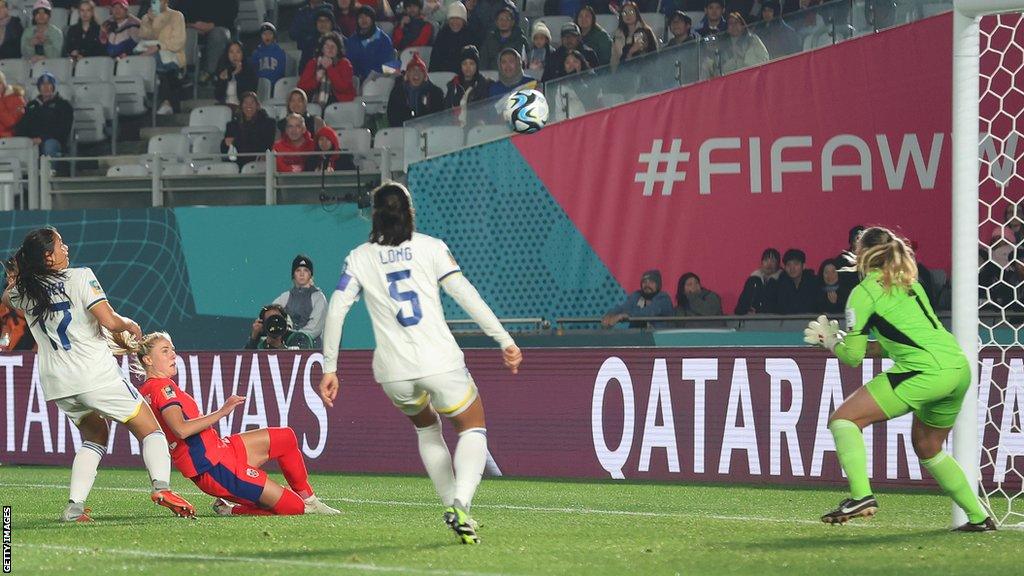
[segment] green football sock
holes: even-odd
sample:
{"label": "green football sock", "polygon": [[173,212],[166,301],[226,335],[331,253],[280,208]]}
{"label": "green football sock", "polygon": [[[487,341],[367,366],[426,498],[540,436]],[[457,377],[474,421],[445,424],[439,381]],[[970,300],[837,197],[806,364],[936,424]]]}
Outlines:
{"label": "green football sock", "polygon": [[856,500],[863,498],[872,494],[867,471],[867,461],[866,450],[861,429],[854,423],[848,420],[839,419],[829,423],[829,429],[833,436],[839,461],[848,479],[852,498]]}
{"label": "green football sock", "polygon": [[977,497],[976,490],[969,484],[963,471],[957,461],[944,451],[940,452],[930,459],[922,459],[921,463],[936,480],[939,485],[966,513],[971,523],[979,523],[984,521],[988,516]]}

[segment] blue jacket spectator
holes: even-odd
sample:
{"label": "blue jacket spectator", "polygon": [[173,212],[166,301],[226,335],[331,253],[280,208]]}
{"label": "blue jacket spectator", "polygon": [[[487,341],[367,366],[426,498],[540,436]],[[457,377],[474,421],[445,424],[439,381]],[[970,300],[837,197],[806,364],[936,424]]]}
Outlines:
{"label": "blue jacket spectator", "polygon": [[[662,276],[660,271],[655,269],[644,272],[641,279],[641,289],[628,295],[623,303],[611,309],[602,320],[602,326],[611,327],[619,322],[634,317],[650,317],[671,316],[675,314],[673,303],[669,295],[662,291]],[[644,327],[647,322],[632,322],[629,327]],[[655,323],[653,327],[660,327],[659,323]]]}
{"label": "blue jacket spectator", "polygon": [[355,72],[361,79],[365,79],[370,72],[382,73],[382,65],[392,63],[395,68],[399,67],[390,37],[381,30],[376,24],[376,14],[370,6],[360,6],[358,12],[356,33],[345,41],[346,55],[351,62]]}
{"label": "blue jacket spectator", "polygon": [[128,11],[127,2],[121,1],[111,4],[111,17],[103,23],[103,32],[101,36],[101,42],[105,42],[108,55],[113,58],[133,55],[134,49],[138,42],[142,22]]}
{"label": "blue jacket spectator", "polygon": [[265,21],[260,27],[261,43],[253,52],[250,58],[259,78],[266,78],[272,85],[285,76],[285,71],[287,55],[277,42],[277,34],[275,24]]}
{"label": "blue jacket spectator", "polygon": [[315,23],[317,13],[324,9],[334,11],[334,4],[323,0],[309,0],[308,5],[299,9],[294,18],[289,29],[290,38],[294,41],[301,47],[307,43],[315,40],[319,35],[316,30]]}

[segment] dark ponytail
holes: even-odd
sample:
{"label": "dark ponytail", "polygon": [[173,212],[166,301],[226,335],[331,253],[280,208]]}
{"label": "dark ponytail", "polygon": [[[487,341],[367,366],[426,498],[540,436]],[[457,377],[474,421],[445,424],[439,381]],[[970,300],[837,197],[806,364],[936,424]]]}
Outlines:
{"label": "dark ponytail", "polygon": [[415,228],[415,213],[408,190],[401,183],[389,182],[378,187],[373,193],[373,204],[372,229],[369,238],[370,242],[384,245],[395,246],[411,239]]}
{"label": "dark ponytail", "polygon": [[15,256],[17,271],[15,286],[23,307],[38,322],[51,313],[50,309],[52,302],[52,286],[64,279],[64,272],[49,268],[46,259],[47,253],[54,253],[57,231],[51,227],[44,227],[31,232],[25,237],[21,246]]}

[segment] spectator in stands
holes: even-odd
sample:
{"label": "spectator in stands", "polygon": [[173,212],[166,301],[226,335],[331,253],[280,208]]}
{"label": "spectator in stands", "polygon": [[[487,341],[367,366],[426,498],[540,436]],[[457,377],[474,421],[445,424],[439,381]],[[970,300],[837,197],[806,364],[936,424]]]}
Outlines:
{"label": "spectator in stands", "polygon": [[854,266],[856,261],[856,245],[860,235],[866,227],[862,225],[855,225],[848,231],[848,248],[832,259],[837,263],[840,284],[845,293],[849,294],[860,281],[860,277]]}
{"label": "spectator in stands", "polygon": [[323,8],[316,14],[315,23],[317,35],[309,38],[305,44],[299,46],[302,50],[297,70],[301,71],[305,70],[307,64],[316,57],[320,46],[320,42],[325,38],[336,33],[337,26],[332,12],[328,8]]}
{"label": "spectator in stands", "polygon": [[279,173],[295,173],[304,171],[307,159],[306,155],[296,155],[296,153],[312,152],[316,147],[302,117],[294,113],[290,113],[285,118],[286,126],[281,138],[274,144],[273,149],[277,155],[276,168]]}
{"label": "spectator in stands", "polygon": [[798,35],[794,29],[785,22],[781,15],[782,9],[779,0],[766,0],[761,7],[761,16],[764,23],[759,29],[759,35],[765,46],[771,58],[778,58],[797,53],[801,50],[802,45]]}
{"label": "spectator in stands", "polygon": [[39,93],[37,97],[28,103],[24,114],[16,129],[17,135],[31,138],[40,149],[40,154],[52,157],[61,157],[66,150],[73,124],[73,109],[70,103],[57,93],[57,79],[50,72],[45,72],[36,78],[36,83]]}
{"label": "spectator in stands", "polygon": [[106,47],[100,40],[100,25],[95,18],[95,3],[91,0],[83,0],[79,5],[79,21],[69,27],[66,36],[63,49],[64,55],[70,57],[76,61],[84,57],[106,56]]}
{"label": "spectator in stands", "polygon": [[705,63],[705,70],[706,74],[715,76],[727,74],[769,61],[769,54],[760,38],[750,32],[743,17],[738,12],[732,12],[727,16],[728,30],[724,38],[719,35],[719,45],[720,49],[716,52],[712,51]]}
{"label": "spectator in stands", "polygon": [[8,84],[4,73],[0,69],[0,139],[15,136],[16,128],[25,113],[26,104],[24,96],[24,91],[21,87]]}
{"label": "spectator in stands", "polygon": [[354,85],[352,64],[345,56],[344,42],[339,34],[333,32],[331,36],[322,37],[316,58],[308,62],[298,81],[298,87],[306,92],[309,101],[319,104],[322,109],[335,102],[352,102],[357,94]]}
{"label": "spectator in stands", "polygon": [[777,300],[777,290],[778,280],[781,274],[780,263],[781,258],[778,250],[774,248],[767,248],[762,252],[760,267],[751,274],[746,281],[733,314],[741,315],[772,312]]}
{"label": "spectator in stands", "polygon": [[326,10],[334,16],[334,6],[330,3],[323,0],[309,0],[307,5],[300,8],[294,16],[289,29],[290,39],[295,42],[299,48],[303,49],[307,46],[315,46],[320,35],[317,30],[316,21],[319,14]]}
{"label": "spectator in stands", "polygon": [[270,22],[262,22],[260,29],[260,44],[253,52],[250,59],[251,64],[255,68],[258,78],[266,78],[272,86],[285,75],[287,55],[278,43],[276,26]]}
{"label": "spectator in stands", "polygon": [[687,15],[679,10],[669,16],[668,25],[671,37],[667,43],[668,47],[678,46],[699,40],[700,36],[696,32],[692,30],[692,19]]}
{"label": "spectator in stands", "polygon": [[463,49],[460,65],[460,72],[448,84],[445,99],[446,108],[458,107],[487,98],[490,91],[490,81],[479,72],[480,53],[475,46],[468,46]]}
{"label": "spectator in stands", "polygon": [[466,7],[462,2],[456,1],[449,5],[447,12],[447,22],[439,31],[432,50],[429,66],[430,71],[442,71],[455,73],[459,71],[461,54],[464,47],[470,45],[477,45],[479,42],[467,24],[468,19]]}
{"label": "spectator in stands", "polygon": [[561,46],[551,54],[544,68],[545,74],[541,81],[547,82],[565,76],[564,60],[569,52],[578,51],[583,55],[588,64],[588,68],[598,67],[598,57],[595,51],[581,43],[581,34],[578,25],[573,22],[566,22],[561,29]]}
{"label": "spectator in stands", "polygon": [[327,306],[327,300],[322,290],[314,284],[314,267],[313,262],[307,255],[299,254],[294,259],[292,263],[292,275],[293,287],[288,291],[281,294],[273,303],[282,306],[288,316],[292,321],[294,331],[307,334],[314,343],[319,340],[324,329]]}
{"label": "spectator in stands", "polygon": [[833,259],[827,259],[821,263],[818,273],[819,285],[818,300],[814,311],[826,314],[843,314],[849,293],[841,284],[838,270],[841,266]]}
{"label": "spectator in stands", "polygon": [[170,115],[180,111],[180,73],[186,69],[185,47],[186,35],[185,20],[182,13],[169,7],[168,0],[159,0],[159,12],[149,11],[142,17],[139,39],[150,41],[144,53],[155,58],[157,71],[160,78],[158,98],[162,103],[157,111],[157,115]]}
{"label": "spectator in stands", "polygon": [[676,301],[676,314],[680,316],[719,316],[723,314],[720,296],[714,292],[704,288],[698,275],[692,272],[687,272],[680,277],[677,284]]}
{"label": "spectator in stands", "polygon": [[592,70],[580,50],[573,50],[566,55],[563,64],[564,76],[579,75],[570,83],[558,83],[555,101],[559,103],[559,110],[564,112],[568,118],[573,118],[581,115],[588,110],[599,108],[597,101],[598,90],[592,89],[589,80]]}
{"label": "spectator in stands", "polygon": [[986,308],[998,307],[1009,311],[1018,312],[1024,309],[1024,253],[1024,247],[1016,249],[1010,256],[1005,266],[1000,265],[988,258],[984,250],[980,250],[980,258],[983,263],[979,273],[979,300],[983,302]]}
{"label": "spectator in stands", "polygon": [[49,58],[58,58],[62,55],[63,43],[63,31],[50,23],[52,8],[49,0],[36,0],[32,9],[33,25],[23,32],[21,40],[21,52],[23,57],[33,62]]}
{"label": "spectator in stands", "polygon": [[356,34],[346,40],[345,45],[347,56],[351,62],[356,74],[363,80],[372,72],[383,74],[382,66],[394,62],[396,55],[390,38],[376,24],[376,14],[371,7],[363,5],[358,8],[357,27]]}
{"label": "spectator in stands", "polygon": [[[481,0],[463,0],[463,3],[467,10],[467,24],[474,38],[482,42],[487,35],[493,22],[493,13],[479,7]],[[490,19],[485,19],[485,13],[490,15]]]}
{"label": "spectator in stands", "polygon": [[484,70],[492,70],[498,67],[498,56],[504,48],[511,48],[525,56],[528,41],[519,26],[518,12],[511,0],[506,0],[497,11],[493,21],[494,26],[485,38],[479,49],[481,62]]}
{"label": "spectator in stands", "polygon": [[531,42],[526,55],[526,61],[527,69],[531,76],[535,78],[543,78],[545,69],[546,63],[555,50],[551,45],[551,32],[543,21],[538,21],[533,25]]}
{"label": "spectator in stands", "polygon": [[253,323],[249,341],[245,344],[245,349],[312,349],[314,345],[313,339],[306,333],[292,330],[293,324],[283,306],[276,304],[271,304],[262,308],[258,317]]}
{"label": "spectator in stands", "polygon": [[225,137],[221,146],[222,152],[229,154],[234,147],[235,162],[241,167],[259,158],[249,154],[263,154],[274,146],[277,133],[277,128],[276,124],[262,107],[258,96],[253,92],[246,92],[241,95],[241,104],[231,120],[226,126]]}
{"label": "spectator in stands", "polygon": [[11,14],[10,8],[8,4],[8,0],[0,0],[0,59],[21,58],[21,42],[23,31],[23,25],[19,17]]}
{"label": "spectator in stands", "polygon": [[360,0],[359,5],[368,7],[374,10],[375,20],[391,22],[395,20],[396,16],[389,0]]}
{"label": "spectator in stands", "polygon": [[698,27],[697,32],[701,37],[715,36],[727,31],[728,23],[724,17],[725,5],[724,0],[707,0],[704,10],[705,14]]}
{"label": "spectator in stands", "polygon": [[340,140],[336,131],[327,125],[322,125],[313,138],[314,146],[314,150],[321,153],[321,155],[313,155],[305,157],[305,171],[312,172],[322,172],[330,173],[334,172],[340,157]]}
{"label": "spectator in stands", "polygon": [[[642,276],[640,289],[628,295],[622,303],[608,311],[602,319],[602,327],[609,328],[633,317],[650,317],[671,316],[675,314],[671,299],[662,289],[662,279],[661,272],[655,269],[646,271]],[[647,323],[631,323],[630,327],[642,327]]]}
{"label": "spectator in stands", "polygon": [[214,79],[214,93],[217,103],[231,106],[233,110],[238,108],[241,95],[248,92],[256,92],[258,80],[255,69],[244,57],[242,44],[237,41],[231,41],[221,58]]}
{"label": "spectator in stands", "polygon": [[409,119],[441,111],[445,108],[444,95],[443,91],[429,80],[424,62],[419,54],[415,54],[407,65],[404,75],[397,78],[388,99],[387,108],[387,116],[390,127],[400,127]]}
{"label": "spectator in stands", "polygon": [[323,122],[319,116],[310,113],[308,109],[308,99],[306,94],[301,88],[295,88],[289,94],[286,107],[285,117],[282,117],[278,123],[278,130],[283,133],[286,128],[286,116],[290,114],[298,114],[303,120],[306,127],[310,134],[314,134]]}
{"label": "spectator in stands", "polygon": [[[0,353],[24,350],[35,350],[35,343],[23,313],[19,310],[8,306],[0,302]],[[5,287],[13,286],[17,272],[17,265],[15,260],[12,256],[3,262],[5,274]]]}
{"label": "spectator in stands", "polygon": [[107,54],[113,58],[123,58],[132,54],[138,42],[141,29],[141,21],[128,11],[128,0],[113,0],[111,7],[111,17],[104,23],[100,38],[101,43],[106,45]]}
{"label": "spectator in stands", "polygon": [[1004,208],[1004,224],[992,229],[990,240],[991,257],[994,262],[1005,267],[1010,261],[1013,254],[1024,242],[1024,204],[1020,205],[1009,201]]}
{"label": "spectator in stands", "polygon": [[658,48],[658,41],[652,29],[644,21],[636,4],[628,0],[623,5],[619,15],[619,25],[613,37],[611,63],[613,69],[621,63],[648,53],[655,52]]}
{"label": "spectator in stands", "polygon": [[816,312],[820,288],[813,271],[805,268],[806,256],[803,251],[796,249],[788,249],[783,257],[784,274],[779,277],[775,312],[782,314],[804,314]]}
{"label": "spectator in stands", "polygon": [[422,16],[423,0],[404,0],[402,4],[404,10],[404,14],[393,32],[393,44],[396,50],[400,53],[407,48],[428,46],[432,45],[434,30],[432,24],[426,21]]}
{"label": "spectator in stands", "polygon": [[510,93],[517,88],[528,82],[536,80],[529,76],[524,75],[521,56],[519,52],[511,48],[504,48],[499,55],[499,79],[490,83],[489,97],[494,97]]}
{"label": "spectator in stands", "polygon": [[580,28],[582,45],[592,48],[597,55],[598,61],[597,66],[610,64],[612,45],[611,37],[605,29],[597,23],[595,9],[589,5],[583,5],[577,14],[575,21]]}
{"label": "spectator in stands", "polygon": [[203,53],[205,64],[199,81],[205,83],[211,81],[217,71],[217,66],[220,56],[225,50],[232,37],[239,8],[239,0],[179,0],[179,9],[184,16],[188,27],[198,31],[200,44],[204,46]]}
{"label": "spectator in stands", "polygon": [[337,27],[345,38],[352,36],[355,32],[357,25],[357,11],[358,5],[356,0],[338,0],[334,6],[335,19]]}

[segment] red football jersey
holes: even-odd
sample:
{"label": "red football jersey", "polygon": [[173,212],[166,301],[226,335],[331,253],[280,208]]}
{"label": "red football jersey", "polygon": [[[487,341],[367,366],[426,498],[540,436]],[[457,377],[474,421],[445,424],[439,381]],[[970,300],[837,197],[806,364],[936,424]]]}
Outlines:
{"label": "red football jersey", "polygon": [[181,390],[172,379],[154,378],[146,381],[140,389],[143,396],[152,409],[167,438],[173,463],[178,470],[187,478],[192,478],[208,470],[221,461],[221,453],[228,447],[211,427],[199,433],[184,439],[178,438],[168,426],[163,416],[163,411],[172,406],[179,406],[186,420],[198,418],[202,416],[193,397]]}

